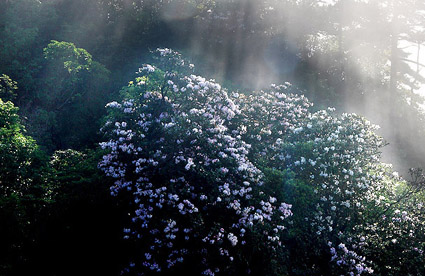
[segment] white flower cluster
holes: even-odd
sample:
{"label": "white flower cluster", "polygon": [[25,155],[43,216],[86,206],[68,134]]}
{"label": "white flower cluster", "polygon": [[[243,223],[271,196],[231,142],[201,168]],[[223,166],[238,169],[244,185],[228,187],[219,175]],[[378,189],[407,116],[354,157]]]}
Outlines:
{"label": "white flower cluster", "polygon": [[373,274],[374,270],[365,264],[365,257],[360,256],[354,251],[347,248],[345,244],[341,243],[336,247],[332,247],[332,242],[329,242],[328,244],[330,248],[331,258],[332,261],[336,262],[337,266],[342,268],[343,271],[348,271],[348,276],[356,276],[364,274],[362,273],[368,274]]}
{"label": "white flower cluster", "polygon": [[155,72],[155,67],[154,67],[151,65],[148,64],[144,65],[141,69],[140,67],[139,72],[146,71],[150,73]]}
{"label": "white flower cluster", "polygon": [[270,90],[255,92],[249,95],[238,94],[234,94],[236,104],[241,107],[241,117],[233,127],[244,139],[254,147],[251,153],[255,159],[266,156],[274,158],[273,153],[284,141],[282,140],[288,132],[296,128],[305,117],[308,116],[308,111],[312,104],[303,96],[299,96],[289,93],[292,87],[288,82],[284,85],[272,85]]}

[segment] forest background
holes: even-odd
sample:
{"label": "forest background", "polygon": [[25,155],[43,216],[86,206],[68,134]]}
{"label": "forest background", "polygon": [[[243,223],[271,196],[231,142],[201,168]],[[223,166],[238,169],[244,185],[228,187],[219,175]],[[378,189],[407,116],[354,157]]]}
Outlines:
{"label": "forest background", "polygon": [[161,46],[178,50],[196,64],[199,74],[215,79],[225,87],[242,93],[264,88],[273,83],[289,82],[312,101],[317,111],[332,105],[338,113],[356,112],[382,128],[377,132],[390,144],[384,150],[383,160],[394,165],[401,175],[409,179],[408,169],[414,167],[425,168],[425,148],[422,143],[425,132],[424,99],[419,91],[425,79],[422,74],[421,49],[425,40],[425,4],[421,1],[381,0],[371,1],[349,0],[330,1],[308,0],[288,1],[184,0],[144,1],[116,0],[1,0],[0,6],[0,86],[2,131],[1,152],[2,195],[0,199],[2,222],[0,232],[5,250],[0,253],[0,273],[7,275],[20,275],[30,271],[42,272],[46,275],[71,275],[86,267],[85,273],[116,275],[131,252],[130,245],[121,239],[126,207],[110,197],[109,188],[96,166],[103,153],[97,146],[102,140],[100,129],[105,121],[107,103],[120,97],[120,89],[128,85],[142,64],[152,62],[151,51]]}

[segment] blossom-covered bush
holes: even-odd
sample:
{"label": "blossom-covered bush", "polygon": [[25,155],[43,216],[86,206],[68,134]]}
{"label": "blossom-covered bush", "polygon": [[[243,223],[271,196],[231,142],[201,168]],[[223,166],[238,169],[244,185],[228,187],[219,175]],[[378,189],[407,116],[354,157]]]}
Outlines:
{"label": "blossom-covered bush", "polygon": [[[128,227],[124,229],[124,238],[134,241],[136,253],[124,272],[144,273],[182,270],[205,275],[223,274],[236,275],[246,274],[293,275],[397,275],[402,272],[423,273],[424,217],[417,210],[423,207],[419,188],[415,188],[392,172],[391,168],[379,161],[383,140],[374,133],[376,127],[363,118],[354,114],[336,114],[333,109],[312,112],[310,103],[287,83],[283,85],[273,85],[269,90],[245,94],[229,92],[214,81],[193,74],[193,65],[186,62],[178,53],[168,49],[157,49],[157,66],[145,65],[139,70],[140,76],[122,90],[122,101],[108,103],[108,119],[103,129],[108,140],[100,144],[107,151],[99,165],[106,175],[115,179],[110,194],[127,197],[133,209]],[[395,266],[393,256],[398,256]]]}
{"label": "blossom-covered bush", "polygon": [[[215,82],[195,75],[180,75],[175,66],[185,69],[186,65],[177,52],[164,49],[159,51],[162,61],[166,60],[168,67],[158,68],[146,64],[139,72],[143,75],[123,91],[125,100],[121,103],[113,102],[107,105],[110,112],[109,120],[103,129],[109,136],[110,140],[101,144],[102,148],[110,150],[98,165],[107,175],[116,179],[115,185],[111,187],[112,196],[124,192],[132,194],[134,207],[131,224],[124,230],[126,239],[141,240],[141,256],[131,262],[127,270],[160,272],[172,268],[177,264],[199,258],[205,275],[213,275],[218,272],[235,271],[235,263],[240,265],[252,256],[245,251],[248,243],[254,246],[248,237],[258,237],[257,242],[264,244],[271,254],[281,248],[280,233],[285,230],[285,220],[292,215],[291,206],[262,191],[263,173],[247,158],[251,147],[241,137],[227,127],[235,116],[242,112],[225,89]],[[245,273],[250,270],[248,263]],[[186,69],[190,71],[190,63]]]}
{"label": "blossom-covered bush", "polygon": [[[255,145],[258,165],[281,173],[281,177],[287,184],[282,186],[281,197],[293,205],[294,218],[293,233],[296,244],[290,254],[297,270],[310,261],[309,267],[304,267],[302,274],[327,273],[331,275],[356,275],[378,273],[382,275],[397,275],[403,272],[422,274],[424,261],[419,261],[416,267],[412,265],[412,257],[418,261],[422,256],[424,216],[416,210],[422,208],[423,198],[408,201],[406,195],[418,194],[421,188],[413,189],[386,165],[380,162],[380,149],[384,144],[382,139],[373,132],[377,127],[360,116],[353,114],[337,115],[332,108],[312,113],[308,110],[309,104],[304,98],[279,92],[282,88],[288,90],[289,86],[272,86],[271,91],[263,91],[249,96],[248,109],[244,110],[241,122],[250,126],[242,138]],[[303,264],[297,263],[301,254]],[[330,258],[330,265],[322,259]],[[277,113],[284,105],[287,109]],[[394,255],[398,264],[394,267]]]}
{"label": "blossom-covered bush", "polygon": [[[330,275],[360,275],[364,274],[395,275],[405,272],[421,274],[423,270],[422,247],[425,240],[423,236],[424,217],[418,209],[422,208],[423,197],[406,200],[409,196],[420,194],[421,187],[412,188],[410,184],[403,180],[387,165],[380,162],[380,149],[384,144],[382,138],[375,134],[376,127],[360,116],[353,114],[336,114],[332,108],[313,113],[308,109],[311,105],[303,97],[281,92],[288,91],[292,88],[287,84],[283,86],[272,86],[272,90],[241,97],[242,101],[237,103],[245,107],[239,122],[242,128],[246,125],[250,126],[242,137],[256,148],[254,162],[273,176],[269,184],[276,188],[276,182],[286,182],[281,187],[280,198],[293,205],[294,223],[291,228],[293,237],[287,241],[287,245],[295,244],[290,250],[289,269],[295,274],[301,269],[299,273],[311,275],[325,272]],[[416,266],[412,265],[412,257],[417,261]],[[280,174],[280,179],[272,179]],[[394,260],[399,264],[394,267]],[[412,183],[421,183],[417,180]]]}
{"label": "blossom-covered bush", "polygon": [[[387,242],[398,243],[396,236],[403,236],[410,241],[410,246],[399,250],[413,252],[415,247],[411,245],[416,242],[419,248],[421,239],[417,239],[415,234],[423,222],[407,227],[407,219],[400,218],[406,223],[393,223],[400,220],[398,208],[404,208],[404,217],[410,217],[409,206],[400,205],[400,191],[407,185],[397,174],[392,172],[391,167],[379,162],[380,150],[384,141],[373,132],[377,128],[363,118],[354,114],[343,114],[339,117],[330,109],[308,114],[308,119],[298,126],[293,128],[279,147],[280,151],[270,159],[279,160],[271,166],[281,169],[288,169],[295,173],[295,178],[303,180],[313,191],[311,198],[316,205],[310,216],[302,218],[309,224],[309,230],[316,233],[318,239],[327,241],[331,255],[332,270],[341,274],[354,275],[371,274],[378,271],[384,275],[398,275],[397,271],[385,269],[393,262],[377,265],[374,261],[380,262],[378,255],[383,251],[391,252],[393,256],[401,253],[384,247]],[[402,267],[407,258],[401,257],[398,266]],[[420,250],[416,249],[415,255],[420,256]],[[375,243],[379,235],[380,239],[379,245]]]}

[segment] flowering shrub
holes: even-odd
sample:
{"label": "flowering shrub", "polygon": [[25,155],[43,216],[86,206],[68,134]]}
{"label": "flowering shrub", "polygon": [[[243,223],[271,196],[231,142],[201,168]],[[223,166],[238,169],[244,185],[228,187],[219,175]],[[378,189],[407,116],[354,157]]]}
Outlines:
{"label": "flowering shrub", "polygon": [[292,215],[291,206],[263,192],[263,174],[248,158],[250,147],[242,138],[229,130],[227,126],[241,110],[219,84],[196,75],[182,76],[171,65],[190,70],[190,64],[187,68],[178,53],[166,49],[159,51],[162,61],[166,59],[168,66],[165,71],[147,64],[139,72],[143,75],[137,79],[137,84],[132,83],[122,92],[127,98],[121,103],[113,102],[107,105],[110,112],[110,119],[103,128],[109,135],[110,140],[101,144],[102,148],[109,150],[99,165],[106,174],[116,179],[111,189],[112,196],[124,191],[129,192],[133,195],[134,211],[132,218],[132,225],[125,229],[125,238],[143,241],[142,260],[136,258],[126,270],[164,271],[188,259],[200,256],[204,275],[233,269],[228,267],[231,263],[244,260],[243,252],[247,236],[260,234],[262,242],[273,251],[281,247],[280,234],[285,228],[285,219]]}
{"label": "flowering shrub", "polygon": [[[270,93],[263,92],[251,97],[252,106],[258,107],[250,110],[266,120],[256,120],[248,115],[244,117],[243,123],[254,122],[254,127],[249,128],[244,138],[254,144],[255,138],[266,143],[258,145],[256,153],[262,157],[262,166],[279,171],[293,173],[292,177],[298,181],[298,185],[287,185],[287,189],[304,189],[301,193],[308,195],[308,205],[296,198],[288,198],[284,201],[294,204],[294,228],[303,231],[295,231],[296,239],[304,240],[301,244],[297,243],[296,247],[301,247],[304,251],[309,252],[307,244],[315,246],[316,250],[310,250],[315,257],[309,257],[320,261],[312,265],[318,267],[321,271],[329,269],[329,274],[342,275],[354,275],[371,274],[375,271],[387,275],[397,275],[402,271],[423,271],[423,267],[412,269],[411,257],[398,257],[399,266],[395,268],[390,266],[393,262],[387,256],[399,256],[400,251],[417,259],[422,256],[423,237],[422,232],[424,219],[422,213],[412,211],[422,206],[423,198],[401,203],[400,198],[407,193],[414,193],[400,177],[391,171],[391,166],[379,163],[380,149],[383,145],[383,140],[374,133],[376,127],[361,117],[354,114],[335,115],[333,108],[312,113],[308,111],[309,104],[301,96],[295,100],[293,95],[288,94],[283,97],[289,110],[274,116],[275,110],[285,105],[277,99],[267,101],[263,99],[277,95],[276,90],[282,87],[274,87]],[[324,269],[321,257],[326,255],[326,249],[330,254],[330,267]],[[403,240],[399,247],[389,248],[386,244],[393,245]],[[382,251],[387,255],[385,261],[379,256]],[[291,252],[295,259],[299,256],[299,252]],[[313,270],[307,272],[313,274],[318,272]],[[327,243],[328,248],[319,246]]]}
{"label": "flowering shrub", "polygon": [[[399,253],[388,247],[402,242],[401,249],[419,260],[423,253],[423,235],[414,229],[425,221],[417,213],[413,218],[408,209],[421,203],[421,199],[402,201],[404,191],[409,191],[408,184],[392,172],[391,168],[379,162],[379,149],[383,144],[382,139],[374,133],[375,127],[363,118],[353,114],[336,115],[332,109],[311,113],[311,104],[302,96],[294,94],[290,85],[272,86],[270,90],[245,95],[234,92],[230,93],[214,81],[192,74],[193,65],[186,62],[178,53],[168,49],[157,49],[158,66],[145,65],[139,70],[140,76],[122,90],[123,101],[108,103],[108,120],[103,129],[109,140],[100,144],[103,149],[108,150],[99,166],[106,175],[115,179],[110,194],[127,196],[133,209],[128,227],[124,229],[124,238],[134,241],[139,252],[124,271],[141,273],[166,271],[177,268],[179,263],[201,264],[192,267],[195,273],[207,275],[222,274],[247,274],[264,269],[261,273],[278,274],[297,274],[361,275],[375,273],[386,275],[402,271],[401,266],[413,264],[403,257],[399,261],[399,270],[388,269],[391,260],[379,251]],[[256,256],[273,264],[271,268],[259,268]]]}
{"label": "flowering shrub", "polygon": [[309,114],[307,119],[302,123],[292,128],[291,132],[286,137],[286,141],[282,142],[274,159],[279,161],[273,165],[280,169],[289,169],[295,173],[295,177],[304,181],[313,191],[311,197],[315,205],[310,215],[304,217],[305,222],[309,224],[309,230],[315,234],[319,240],[327,241],[331,255],[331,259],[342,272],[359,274],[374,272],[357,250],[359,245],[353,239],[352,228],[363,222],[362,214],[377,194],[386,191],[381,180],[384,174],[379,168],[379,148],[382,142],[373,132],[374,126],[360,117],[352,114],[344,114],[339,117],[332,114],[332,110],[323,110],[313,114]]}

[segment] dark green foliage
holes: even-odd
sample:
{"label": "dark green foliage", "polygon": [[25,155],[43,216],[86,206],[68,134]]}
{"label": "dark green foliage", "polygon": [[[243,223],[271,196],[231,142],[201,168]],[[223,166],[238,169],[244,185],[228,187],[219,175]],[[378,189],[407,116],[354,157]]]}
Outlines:
{"label": "dark green foliage", "polygon": [[36,106],[26,110],[28,112],[30,129],[35,137],[49,152],[56,149],[92,147],[97,138],[98,122],[103,113],[103,107],[106,103],[108,98],[109,72],[102,64],[92,60],[92,56],[85,50],[77,47],[72,43],[53,41],[43,50],[46,63],[43,69],[43,79],[40,85],[41,92],[38,97]]}
{"label": "dark green foliage", "polygon": [[17,0],[15,1],[2,1],[0,20],[0,71],[19,83],[19,87],[17,99],[21,106],[30,103],[37,95],[37,88],[39,81],[39,73],[43,62],[41,53],[44,46],[51,38],[46,39],[46,35],[50,35],[52,28],[54,28],[57,17],[47,1],[23,0]]}
{"label": "dark green foliage", "polygon": [[97,163],[102,153],[93,151],[85,153],[71,150],[55,152],[49,163],[31,137],[27,136],[17,114],[18,109],[10,102],[4,103],[0,98],[0,218],[2,222],[0,226],[0,275],[61,275],[90,274],[117,275],[122,266],[120,261],[125,256],[126,246],[121,240],[122,227],[120,223],[125,213],[109,195],[109,184],[102,179],[97,170]]}
{"label": "dark green foliage", "polygon": [[17,84],[17,82],[10,79],[10,77],[4,74],[3,73],[0,77],[0,98],[4,101],[11,101],[15,99],[16,97],[16,90],[18,89]]}
{"label": "dark green foliage", "polygon": [[104,275],[118,275],[123,266],[123,262],[131,250],[121,238],[126,212],[117,201],[109,196],[109,185],[99,176],[97,168],[97,162],[100,156],[101,152],[89,152],[85,153],[69,150],[55,153],[43,172],[43,181],[48,188],[43,190],[44,194],[35,193],[34,188],[20,196],[16,194],[12,196],[0,198],[0,216],[3,221],[8,222],[1,225],[2,259],[0,270],[0,275],[25,275],[29,274],[44,275],[94,275],[100,273]]}
{"label": "dark green foliage", "polygon": [[107,275],[118,275],[122,266],[122,262],[128,251],[125,244],[121,239],[123,226],[122,222],[125,218],[125,210],[119,207],[118,202],[109,196],[109,186],[100,176],[97,169],[97,161],[100,156],[100,152],[91,151],[84,153],[72,150],[54,152],[48,166],[46,180],[51,188],[50,203],[42,211],[35,227],[33,235],[35,242],[28,250],[29,260],[22,266],[16,269],[18,274],[24,274],[33,273],[39,275],[94,275],[98,274]]}
{"label": "dark green foliage", "polygon": [[[315,204],[319,199],[312,186],[296,177],[295,173],[290,170],[282,171],[268,168],[264,170],[265,174],[265,186],[275,191],[276,198],[284,198],[292,204],[292,210],[295,216],[291,217],[290,227],[288,227],[288,235],[283,242],[288,250],[285,262],[286,275],[319,275],[316,273],[330,273],[329,254],[322,254],[329,249],[324,246],[319,250],[318,244],[326,243],[316,235],[309,226],[310,222],[305,219],[311,214],[311,210],[315,210]],[[277,264],[281,269],[282,265]]]}
{"label": "dark green foliage", "polygon": [[10,102],[3,102],[0,98],[0,173],[1,195],[8,196],[15,194],[19,196],[25,193],[26,190],[30,188],[32,181],[32,177],[34,174],[34,170],[39,164],[39,153],[38,148],[34,140],[30,137],[25,135],[25,131],[20,121],[17,113],[18,109]]}
{"label": "dark green foliage", "polygon": [[1,249],[0,273],[7,273],[11,267],[18,264],[26,258],[22,251],[28,242],[31,242],[31,230],[32,224],[40,209],[45,203],[45,194],[46,190],[42,181],[42,177],[43,171],[42,167],[43,161],[43,156],[35,142],[31,137],[27,136],[17,114],[18,109],[10,102],[3,102],[0,98],[0,217],[3,223],[0,225]]}

